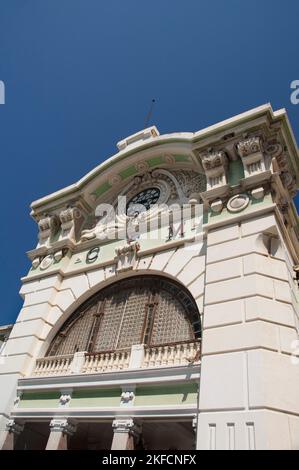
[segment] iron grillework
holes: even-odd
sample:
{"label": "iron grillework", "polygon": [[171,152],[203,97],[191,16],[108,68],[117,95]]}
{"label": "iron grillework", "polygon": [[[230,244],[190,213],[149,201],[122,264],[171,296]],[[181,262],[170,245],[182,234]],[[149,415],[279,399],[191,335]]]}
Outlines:
{"label": "iron grillework", "polygon": [[144,275],[121,280],[105,288],[93,296],[76,310],[64,324],[53,340],[48,351],[47,355],[52,356],[70,354],[80,351],[94,352],[113,351],[129,348],[134,344],[143,344],[151,346],[189,341],[200,338],[201,332],[200,314],[194,300],[188,291],[177,283],[161,277]]}

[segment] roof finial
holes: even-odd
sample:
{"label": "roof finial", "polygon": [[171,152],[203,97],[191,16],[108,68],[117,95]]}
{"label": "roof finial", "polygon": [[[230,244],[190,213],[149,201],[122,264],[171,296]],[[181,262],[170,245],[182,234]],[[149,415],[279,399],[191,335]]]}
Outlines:
{"label": "roof finial", "polygon": [[147,115],[145,120],[145,124],[144,128],[147,128],[152,112],[155,101],[155,99],[152,99],[149,111]]}

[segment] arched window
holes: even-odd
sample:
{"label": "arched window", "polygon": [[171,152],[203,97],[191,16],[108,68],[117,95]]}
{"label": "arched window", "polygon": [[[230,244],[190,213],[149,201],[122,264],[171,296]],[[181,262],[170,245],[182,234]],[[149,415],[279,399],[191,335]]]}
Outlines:
{"label": "arched window", "polygon": [[144,344],[153,346],[178,342],[191,341],[200,337],[200,316],[195,302],[187,290],[175,282],[155,276],[139,276],[119,281],[103,289],[78,308],[65,323],[54,339],[48,351],[48,355],[59,355],[70,354],[80,351],[96,352],[113,351],[129,348],[134,344]]}

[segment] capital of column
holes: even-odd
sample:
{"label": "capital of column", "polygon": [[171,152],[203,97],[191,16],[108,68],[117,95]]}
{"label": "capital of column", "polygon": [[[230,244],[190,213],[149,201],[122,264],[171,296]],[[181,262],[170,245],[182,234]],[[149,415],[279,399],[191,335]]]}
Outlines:
{"label": "capital of column", "polygon": [[20,422],[18,422],[14,420],[9,420],[7,424],[6,425],[6,431],[7,431],[16,435],[18,435],[22,432],[24,428],[24,424]]}
{"label": "capital of column", "polygon": [[66,435],[70,436],[74,434],[76,430],[76,425],[72,422],[66,419],[52,419],[50,423],[50,428],[51,432],[60,432]]}
{"label": "capital of column", "polygon": [[133,420],[134,419],[115,419],[112,424],[113,429],[114,433],[126,433],[132,436],[136,437],[140,435],[141,433],[141,425]]}

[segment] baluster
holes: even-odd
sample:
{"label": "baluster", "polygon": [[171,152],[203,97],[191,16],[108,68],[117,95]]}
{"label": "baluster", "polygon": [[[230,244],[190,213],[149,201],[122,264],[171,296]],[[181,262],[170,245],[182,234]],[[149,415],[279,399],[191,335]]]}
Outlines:
{"label": "baluster", "polygon": [[162,349],[160,346],[158,349],[158,352],[156,360],[156,366],[160,366],[162,362]]}
{"label": "baluster", "polygon": [[151,348],[150,350],[150,354],[149,367],[154,367],[155,363],[156,348]]}
{"label": "baluster", "polygon": [[109,353],[105,353],[104,358],[103,368],[103,372],[105,372],[107,370],[107,366],[109,361]]}
{"label": "baluster", "polygon": [[125,356],[125,368],[127,369],[129,367],[130,357],[131,355],[131,351],[126,351]]}
{"label": "baluster", "polygon": [[147,368],[148,366],[148,353],[149,351],[147,347],[145,350],[143,362],[141,366],[143,368]]}
{"label": "baluster", "polygon": [[95,370],[97,357],[96,355],[92,355],[90,356],[89,367],[89,373],[93,373]]}
{"label": "baluster", "polygon": [[113,371],[117,370],[121,370],[120,365],[120,359],[122,358],[123,354],[123,352],[116,351],[115,354],[113,365]]}
{"label": "baluster", "polygon": [[109,371],[113,371],[115,367],[115,365],[117,361],[117,354],[115,351],[114,353],[110,353],[110,364]]}
{"label": "baluster", "polygon": [[39,375],[40,368],[41,364],[40,362],[36,361],[35,369],[34,371],[34,375]]}
{"label": "baluster", "polygon": [[173,346],[173,364],[175,365],[179,365],[181,361],[181,353],[182,353],[181,349],[182,349],[180,344],[178,344]]}
{"label": "baluster", "polygon": [[126,358],[127,353],[128,352],[124,351],[119,354],[118,365],[119,370],[122,370],[126,368]]}
{"label": "baluster", "polygon": [[62,358],[58,359],[58,364],[56,368],[57,374],[57,375],[61,375],[63,374],[64,364],[65,358]]}
{"label": "baluster", "polygon": [[94,371],[95,364],[96,358],[96,356],[95,355],[91,355],[90,357],[89,366],[89,373],[93,373]]}
{"label": "baluster", "polygon": [[68,360],[67,358],[63,358],[62,361],[62,366],[60,370],[61,374],[64,375],[67,369]]}
{"label": "baluster", "polygon": [[68,357],[66,361],[65,374],[68,374],[70,366],[70,365],[72,358],[73,357]]}
{"label": "baluster", "polygon": [[88,356],[90,355],[86,356],[85,367],[86,374],[87,373],[91,372],[90,371],[91,366],[92,356]]}
{"label": "baluster", "polygon": [[93,372],[97,372],[99,369],[99,364],[100,356],[101,355],[97,354],[93,357]]}
{"label": "baluster", "polygon": [[186,343],[182,345],[182,351],[180,360],[180,364],[186,364],[188,363],[187,358],[188,360],[191,356],[192,358],[192,343]]}
{"label": "baluster", "polygon": [[173,365],[174,361],[174,346],[169,346],[165,349],[167,349],[167,365]]}
{"label": "baluster", "polygon": [[[51,360],[47,360],[47,365],[45,370],[46,374],[47,375],[51,375],[52,371],[53,373],[53,369],[52,365]],[[57,362],[54,358],[53,364],[54,363]]]}
{"label": "baluster", "polygon": [[164,365],[162,366],[167,365],[168,361],[168,356],[167,358],[168,352],[167,347],[162,346],[160,347],[161,349],[162,360],[161,364]]}
{"label": "baluster", "polygon": [[177,344],[175,347],[175,359],[174,363],[175,365],[179,365],[184,364],[185,360],[184,353],[185,355],[186,349],[186,344]]}
{"label": "baluster", "polygon": [[107,367],[107,371],[110,371],[112,369],[114,360],[114,353],[108,353],[108,360]]}
{"label": "baluster", "polygon": [[98,357],[98,371],[101,372],[103,371],[103,364],[104,358],[103,354],[100,354],[99,352]]}

